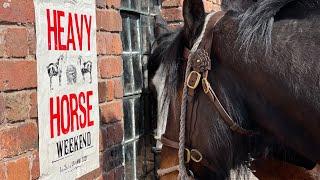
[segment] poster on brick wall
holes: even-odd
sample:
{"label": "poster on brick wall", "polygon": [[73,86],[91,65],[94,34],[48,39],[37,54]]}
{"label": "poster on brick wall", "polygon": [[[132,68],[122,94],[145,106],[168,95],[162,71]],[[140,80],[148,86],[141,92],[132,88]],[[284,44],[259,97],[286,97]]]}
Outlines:
{"label": "poster on brick wall", "polygon": [[95,0],[34,0],[35,7],[36,29],[37,47],[36,51],[37,61],[37,73],[38,87],[37,91],[38,102],[39,148],[40,172],[41,179],[72,179],[83,176],[99,167],[99,119],[97,65],[96,40],[96,19]]}

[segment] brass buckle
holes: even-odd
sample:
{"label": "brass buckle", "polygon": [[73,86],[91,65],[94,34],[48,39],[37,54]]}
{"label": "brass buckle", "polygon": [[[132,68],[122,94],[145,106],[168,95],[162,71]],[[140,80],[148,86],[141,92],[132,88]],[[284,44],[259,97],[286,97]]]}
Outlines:
{"label": "brass buckle", "polygon": [[[199,84],[199,83],[201,79],[201,74],[195,71],[192,71],[189,75],[187,79],[187,86],[191,89],[196,89]],[[197,77],[195,82],[192,86],[192,84],[190,84],[191,77],[192,75],[196,75]]]}
{"label": "brass buckle", "polygon": [[204,78],[203,77],[202,82],[203,89],[205,93],[206,95],[209,91],[210,89],[210,84],[207,79],[208,78]]}

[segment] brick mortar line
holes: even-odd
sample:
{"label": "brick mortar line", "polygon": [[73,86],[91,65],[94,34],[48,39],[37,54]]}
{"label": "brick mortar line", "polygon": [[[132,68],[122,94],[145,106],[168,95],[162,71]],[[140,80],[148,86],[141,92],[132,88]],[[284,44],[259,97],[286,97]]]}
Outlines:
{"label": "brick mortar line", "polygon": [[181,6],[161,6],[161,10],[164,9],[175,9],[183,7]]}
{"label": "brick mortar line", "polygon": [[33,119],[27,118],[29,119],[22,120],[24,121],[19,121],[14,123],[10,123],[2,124],[0,127],[0,131],[3,131],[4,129],[4,131],[11,128],[17,128],[22,125],[29,123],[32,123],[36,125],[37,128],[38,126],[38,122]]}
{"label": "brick mortar line", "polygon": [[98,27],[96,28],[100,30],[97,30],[97,32],[107,32],[112,33],[119,34],[123,31],[109,31],[102,29],[99,29]]}
{"label": "brick mortar line", "polygon": [[14,89],[1,91],[0,92],[7,93],[21,92],[31,90],[35,90],[33,89],[37,90],[37,87],[27,87],[29,88],[16,89],[12,90]]}
{"label": "brick mortar line", "polygon": [[[16,161],[21,158],[26,157],[30,160],[31,161],[29,161],[32,166],[33,164],[32,160],[33,161],[35,158],[31,156],[33,156],[33,152],[38,149],[31,149],[29,150],[28,150],[20,154],[10,157],[6,157],[0,160],[0,163],[4,163],[6,164],[10,161]],[[32,167],[31,165],[29,171],[30,170],[32,169],[31,166]]]}
{"label": "brick mortar line", "polygon": [[36,56],[34,55],[27,55],[29,56],[21,57],[17,57],[11,56],[13,57],[4,56],[0,56],[0,61],[4,61],[19,62],[24,61],[35,62],[36,60]]}
{"label": "brick mortar line", "polygon": [[100,127],[105,128],[111,127],[115,125],[120,123],[120,124],[124,125],[124,121],[120,120],[122,121],[117,121],[106,123],[101,122],[100,124],[103,125],[99,127],[102,128]]}
{"label": "brick mortar line", "polygon": [[109,80],[121,78],[123,77],[123,74],[119,76],[115,76],[108,78],[103,78],[99,77],[100,80]]}
{"label": "brick mortar line", "polygon": [[100,9],[98,10],[104,9],[109,10],[110,9],[111,10],[120,11],[120,8],[115,8],[114,6],[110,6],[106,5],[102,7],[103,6],[100,6],[96,5],[96,10]]}
{"label": "brick mortar line", "polygon": [[30,27],[34,28],[35,27],[35,23],[24,23],[16,22],[4,21],[0,21],[0,28],[3,27],[27,27],[31,28]]}
{"label": "brick mortar line", "polygon": [[[124,54],[118,54],[120,55],[114,54],[97,54],[97,56],[98,58],[109,57],[121,57],[122,60],[122,55]],[[98,60],[99,60],[100,59],[98,59]]]}
{"label": "brick mortar line", "polygon": [[119,102],[122,102],[123,105],[123,98],[119,99],[114,99],[111,101],[100,103],[98,104],[101,105],[106,105]]}

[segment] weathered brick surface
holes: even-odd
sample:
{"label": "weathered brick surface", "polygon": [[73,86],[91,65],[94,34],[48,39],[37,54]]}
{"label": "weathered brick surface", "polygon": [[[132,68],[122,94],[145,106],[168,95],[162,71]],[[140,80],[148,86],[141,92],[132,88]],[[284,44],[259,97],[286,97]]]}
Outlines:
{"label": "weathered brick surface", "polygon": [[92,180],[98,178],[100,175],[101,177],[102,171],[102,170],[103,169],[99,168],[95,170],[77,179],[80,180]]}
{"label": "weathered brick surface", "polygon": [[0,57],[6,56],[5,55],[5,42],[4,37],[5,39],[5,32],[7,31],[3,30],[0,30]]}
{"label": "weathered brick surface", "polygon": [[114,80],[107,80],[106,83],[107,88],[106,89],[106,94],[107,100],[108,102],[113,100],[114,98]]}
{"label": "weathered brick surface", "polygon": [[108,55],[118,55],[122,54],[123,49],[122,48],[122,44],[121,40],[120,35],[119,33],[107,33],[106,36],[105,40],[106,46],[106,51]]}
{"label": "weathered brick surface", "polygon": [[100,153],[105,150],[104,145],[105,139],[103,139],[102,129],[106,126],[105,124],[101,124],[100,126],[99,135],[99,149]]}
{"label": "weathered brick surface", "polygon": [[102,134],[102,139],[104,139],[104,141],[102,143],[104,147],[105,148],[109,148],[115,145],[120,144],[121,144],[123,137],[124,132],[123,131],[123,123],[121,122],[116,122],[118,123],[113,123],[105,127],[101,128]]}
{"label": "weathered brick surface", "polygon": [[104,167],[107,172],[111,170],[116,168],[117,167],[121,166],[123,161],[123,156],[122,154],[123,150],[121,145],[117,146],[115,146],[111,148],[106,150],[103,154],[102,159],[107,159],[107,161],[104,161],[103,167]]}
{"label": "weathered brick surface", "polygon": [[108,57],[103,57],[99,58],[99,64],[100,74],[101,78],[107,78],[118,77],[122,75],[123,73],[123,67],[122,58],[118,56],[106,56]]}
{"label": "weathered brick surface", "polygon": [[8,28],[5,33],[4,39],[5,47],[5,54],[10,57],[24,57],[28,55],[28,32],[26,28]]}
{"label": "weathered brick surface", "polygon": [[120,36],[120,34],[118,33],[102,32],[98,32],[97,35],[97,50],[98,54],[102,54],[102,55],[106,54],[111,55],[120,55],[122,52],[122,44]]}
{"label": "weathered brick surface", "polygon": [[125,167],[121,166],[119,167],[118,167],[110,171],[106,174],[104,175],[105,179],[110,180],[123,180],[124,178],[124,168]]}
{"label": "weathered brick surface", "polygon": [[112,32],[117,32],[122,31],[122,20],[119,11],[113,10],[103,10],[99,9],[98,11],[97,9],[97,28],[100,30],[104,30]]}
{"label": "weathered brick surface", "polygon": [[182,6],[183,2],[183,0],[164,0],[162,3],[162,7],[164,8],[173,7],[177,7]]}
{"label": "weathered brick surface", "polygon": [[114,97],[117,99],[123,98],[124,92],[122,78],[116,78],[118,79],[114,79]]}
{"label": "weathered brick surface", "polygon": [[106,52],[106,40],[105,42],[106,33],[104,32],[98,32],[97,35],[96,39],[97,45],[97,51],[98,55],[101,55],[106,54],[107,50]]}
{"label": "weathered brick surface", "polygon": [[100,106],[101,114],[101,119],[103,123],[108,123],[112,122],[121,121],[123,117],[123,102],[119,100],[120,101],[116,101],[104,104]]}
{"label": "weathered brick surface", "polygon": [[36,68],[36,62],[34,61],[9,60],[8,60],[0,60],[0,67],[4,67],[0,73],[0,91],[13,90],[17,90],[36,87],[37,83]]}
{"label": "weathered brick surface", "polygon": [[36,118],[38,117],[37,100],[37,92],[35,91],[33,92],[31,92],[30,95],[30,106],[29,117],[32,118]]}
{"label": "weathered brick surface", "polygon": [[5,157],[11,157],[25,152],[29,150],[37,148],[38,130],[36,124],[32,122],[29,122],[25,123],[19,124],[13,127],[4,128],[0,130],[0,160]]}
{"label": "weathered brick surface", "polygon": [[6,179],[6,167],[4,163],[0,163],[0,179],[4,179],[2,180]]}
{"label": "weathered brick surface", "polygon": [[108,7],[111,8],[116,8],[116,9],[120,8],[121,2],[121,0],[105,0]]}
{"label": "weathered brick surface", "polygon": [[5,97],[6,111],[5,109],[6,117],[7,121],[10,122],[21,121],[27,119],[29,115],[29,111],[30,97],[28,92],[23,92],[19,93],[8,93]]}
{"label": "weathered brick surface", "polygon": [[3,122],[4,124],[5,118],[5,100],[4,95],[0,93],[0,126]]}
{"label": "weathered brick surface", "polygon": [[105,0],[96,0],[96,4],[97,8],[103,8],[107,5],[106,4]]}
{"label": "weathered brick surface", "polygon": [[203,0],[204,3],[207,2],[214,4],[222,5],[221,4],[222,0]]}
{"label": "weathered brick surface", "polygon": [[100,81],[98,84],[99,98],[99,102],[102,103],[106,101],[106,96],[107,86],[105,81]]}
{"label": "weathered brick surface", "polygon": [[29,158],[27,157],[21,157],[21,158],[7,162],[7,179],[10,180],[29,180],[30,178],[30,169]]}
{"label": "weathered brick surface", "polygon": [[36,36],[34,28],[29,28],[28,31],[28,40],[29,54],[31,55],[35,55],[36,53]]}
{"label": "weathered brick surface", "polygon": [[215,11],[220,11],[221,9],[220,5],[219,5],[220,3],[219,1],[219,4],[210,2],[211,1],[204,1],[204,4],[205,12],[210,13],[208,12]]}
{"label": "weathered brick surface", "polygon": [[166,21],[171,22],[182,21],[183,19],[182,13],[182,9],[181,7],[177,7],[175,8],[163,9],[162,8],[161,13],[163,17]]}
{"label": "weathered brick surface", "polygon": [[0,0],[0,5],[1,3],[0,10],[0,22],[10,22],[29,23],[33,23],[34,21],[34,7],[33,0],[18,0],[20,1],[14,0],[9,1],[7,0]]}
{"label": "weathered brick surface", "polygon": [[32,160],[31,175],[32,179],[38,179],[40,175],[39,157],[39,155],[38,151],[34,151],[32,154]]}

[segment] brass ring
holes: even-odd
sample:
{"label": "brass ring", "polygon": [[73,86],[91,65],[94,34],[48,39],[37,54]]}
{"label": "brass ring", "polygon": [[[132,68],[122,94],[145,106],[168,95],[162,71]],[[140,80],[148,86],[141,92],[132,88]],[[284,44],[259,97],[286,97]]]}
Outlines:
{"label": "brass ring", "polygon": [[191,158],[191,151],[187,148],[185,148],[186,154],[186,159],[185,163],[188,164],[190,162]]}
{"label": "brass ring", "polygon": [[208,78],[203,78],[202,81],[203,89],[206,95],[208,93],[210,89],[210,85],[207,79]]}
{"label": "brass ring", "polygon": [[191,158],[194,162],[198,163],[202,161],[203,157],[201,153],[199,153],[201,152],[195,149],[192,149],[190,153],[191,153]]}

